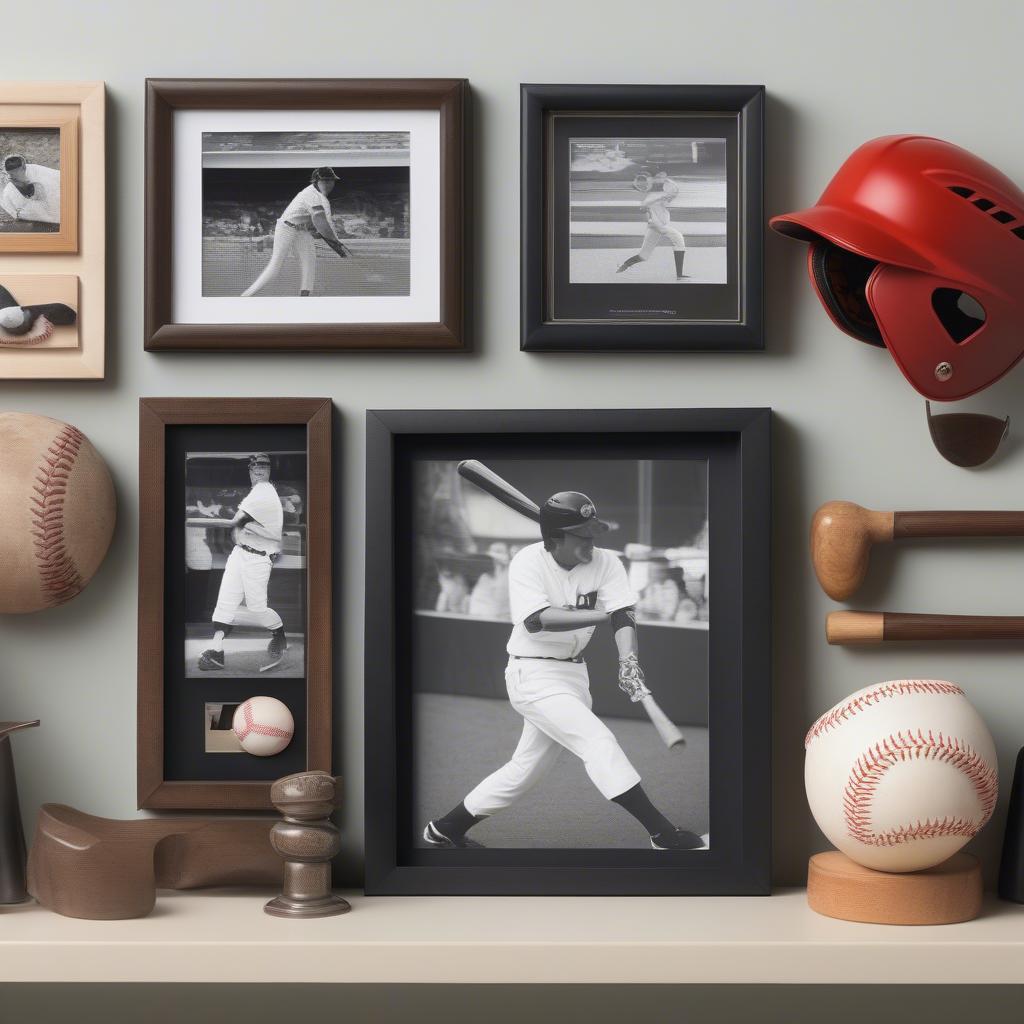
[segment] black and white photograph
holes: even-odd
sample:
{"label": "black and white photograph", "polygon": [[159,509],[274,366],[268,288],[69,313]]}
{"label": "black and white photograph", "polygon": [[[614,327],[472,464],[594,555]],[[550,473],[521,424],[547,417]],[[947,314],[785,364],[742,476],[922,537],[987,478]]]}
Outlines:
{"label": "black and white photograph", "polygon": [[234,715],[241,702],[205,702],[204,707],[204,753],[209,754],[227,753],[232,754],[244,754],[245,752],[233,728]]}
{"label": "black and white photograph", "polygon": [[219,131],[202,133],[202,293],[204,297],[239,297],[270,300],[279,297],[408,296],[410,292],[410,132],[398,131],[318,131]]}
{"label": "black and white photograph", "polygon": [[306,591],[306,451],[188,451],[185,469],[185,612],[184,653],[186,678],[303,678],[305,671]]}
{"label": "black and white photograph", "polygon": [[414,465],[412,710],[412,831],[420,848],[708,850],[709,844],[708,648],[710,595],[707,463],[701,459],[483,458],[467,439],[463,460],[419,460]]}
{"label": "black and white photograph", "polygon": [[763,347],[763,86],[529,85],[521,85],[523,213],[521,220],[522,349],[554,351],[727,351]]}
{"label": "black and white photograph", "polygon": [[2,163],[0,178],[0,233],[59,233],[61,220],[61,144],[59,127],[5,127],[0,124],[0,159]]}
{"label": "black and white photograph", "polygon": [[728,273],[726,138],[615,138],[569,139],[570,283],[726,284]]}

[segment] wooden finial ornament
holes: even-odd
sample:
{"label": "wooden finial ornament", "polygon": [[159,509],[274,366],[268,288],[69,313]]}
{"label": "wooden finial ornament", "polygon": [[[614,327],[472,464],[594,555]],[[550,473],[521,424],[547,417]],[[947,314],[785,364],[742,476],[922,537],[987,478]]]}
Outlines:
{"label": "wooden finial ornament", "polygon": [[338,802],[337,780],[327,772],[315,771],[294,774],[278,780],[271,786],[271,800],[285,818],[271,828],[270,841],[275,851],[285,859],[283,894],[265,904],[265,912],[273,916],[292,918],[320,918],[344,913],[352,909],[347,901],[331,892],[331,859],[340,851],[340,833],[329,819]]}

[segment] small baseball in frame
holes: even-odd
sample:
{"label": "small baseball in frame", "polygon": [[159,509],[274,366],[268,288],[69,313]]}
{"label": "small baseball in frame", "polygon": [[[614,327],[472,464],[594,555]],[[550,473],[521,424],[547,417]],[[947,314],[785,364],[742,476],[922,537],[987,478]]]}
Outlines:
{"label": "small baseball in frame", "polygon": [[862,866],[885,872],[918,872],[946,861],[978,833],[991,817],[998,794],[997,762],[992,735],[959,686],[943,680],[896,680],[869,686],[840,701],[813,724],[805,739],[805,785],[810,809],[821,831],[843,854]]}
{"label": "small baseball in frame", "polygon": [[287,706],[278,699],[267,696],[255,696],[242,703],[235,712],[232,725],[234,732],[246,753],[261,757],[273,756],[285,750],[291,742],[294,732],[294,719]]}

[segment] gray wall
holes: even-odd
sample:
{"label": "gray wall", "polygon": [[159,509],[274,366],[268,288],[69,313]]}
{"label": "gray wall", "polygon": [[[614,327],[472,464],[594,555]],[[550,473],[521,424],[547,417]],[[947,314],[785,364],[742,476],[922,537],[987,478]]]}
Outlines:
{"label": "gray wall", "polygon": [[[1024,7],[1006,0],[835,3],[654,0],[636,7],[600,0],[313,3],[290,8],[280,2],[184,0],[158,7],[122,0],[96,5],[50,0],[43,43],[37,6],[19,4],[5,11],[5,78],[106,79],[109,91],[108,378],[103,384],[0,383],[0,408],[34,411],[71,421],[85,431],[109,462],[118,490],[120,521],[110,556],[87,593],[61,609],[30,617],[0,618],[0,718],[41,717],[43,729],[14,739],[27,823],[43,801],[64,801],[107,816],[135,815],[135,716],[137,509],[137,400],[139,396],[331,395],[340,413],[337,601],[335,766],[346,778],[344,865],[348,883],[360,881],[362,798],[363,413],[367,407],[628,407],[766,405],[775,408],[775,874],[780,885],[802,882],[807,854],[823,844],[807,813],[802,786],[802,738],[808,722],[846,693],[874,681],[905,677],[944,677],[962,684],[995,733],[1005,791],[994,821],[975,845],[991,875],[996,859],[1013,759],[1024,738],[1024,696],[1019,649],[987,648],[848,651],[825,646],[822,619],[832,606],[813,581],[805,543],[810,514],[821,501],[842,496],[879,508],[1022,507],[1024,454],[1017,439],[994,465],[972,473],[944,463],[930,446],[922,402],[887,356],[838,334],[810,293],[799,244],[771,235],[767,247],[768,350],[750,355],[538,356],[518,352],[519,82],[766,83],[768,90],[767,210],[774,214],[814,200],[843,157],[868,137],[906,130],[938,135],[974,150],[1023,183],[1024,159],[1017,129],[1024,90],[1018,70]],[[146,76],[451,76],[467,76],[473,85],[476,206],[472,214],[476,351],[471,355],[147,355],[142,351],[143,81]],[[1022,613],[1018,545],[991,542],[918,548],[878,558],[860,603],[892,610]],[[969,405],[1024,421],[1021,370]]]}

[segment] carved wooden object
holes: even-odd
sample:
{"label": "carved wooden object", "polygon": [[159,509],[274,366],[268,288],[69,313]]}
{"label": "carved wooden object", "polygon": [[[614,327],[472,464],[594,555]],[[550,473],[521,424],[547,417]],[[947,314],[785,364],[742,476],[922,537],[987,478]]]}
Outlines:
{"label": "carved wooden object", "polygon": [[1024,511],[942,511],[886,512],[870,510],[848,501],[830,501],[821,506],[814,515],[811,528],[811,554],[816,575],[824,591],[835,600],[846,600],[856,592],[866,576],[872,547],[876,544],[900,539],[968,537],[1024,537]]}
{"label": "carved wooden object", "polygon": [[265,911],[272,916],[295,918],[324,917],[344,913],[351,909],[347,901],[331,892],[331,860],[340,850],[340,834],[328,818],[338,804],[337,780],[327,772],[313,771],[293,774],[278,780],[271,786],[271,800],[284,816],[284,820],[273,825],[270,838],[273,847],[284,859],[284,893],[266,904]]}
{"label": "carved wooden object", "polygon": [[89,815],[66,805],[46,804],[41,808],[28,865],[28,891],[40,904],[65,916],[101,920],[143,917],[153,910],[157,888],[188,889],[215,886],[281,885],[282,865],[269,844],[270,819],[155,818],[117,821]]}

